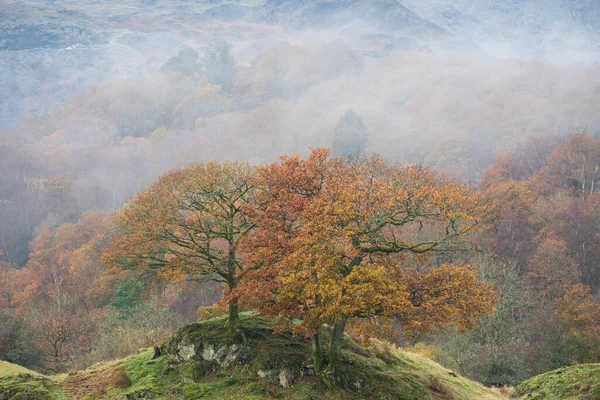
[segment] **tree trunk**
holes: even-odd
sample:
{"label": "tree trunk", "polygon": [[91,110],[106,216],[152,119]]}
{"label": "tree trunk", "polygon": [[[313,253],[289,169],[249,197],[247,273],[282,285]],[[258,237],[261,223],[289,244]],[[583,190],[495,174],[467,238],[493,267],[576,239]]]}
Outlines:
{"label": "tree trunk", "polygon": [[332,334],[331,340],[328,351],[328,365],[325,371],[328,375],[335,374],[340,364],[340,358],[343,338],[344,330],[349,316],[342,314],[341,318],[334,324]]}
{"label": "tree trunk", "polygon": [[[228,332],[235,341],[240,341],[247,342],[241,326],[241,321],[239,315],[239,306],[237,298],[235,297],[229,300],[229,308],[227,325]],[[232,242],[230,242],[230,246],[228,254],[228,275],[226,278],[229,294],[233,293],[237,285],[236,269],[237,267],[235,249]]]}
{"label": "tree trunk", "polygon": [[242,342],[246,343],[246,338],[243,331],[241,322],[239,314],[239,307],[237,299],[230,302],[229,305],[228,319],[226,324],[227,330],[230,336],[236,341]]}
{"label": "tree trunk", "polygon": [[162,356],[162,352],[160,348],[158,346],[154,346],[154,353],[152,359],[154,359],[158,358]]}
{"label": "tree trunk", "polygon": [[316,374],[320,374],[324,365],[324,359],[321,347],[320,338],[320,330],[316,330],[318,331],[311,337],[312,350],[314,366],[314,370]]}
{"label": "tree trunk", "polygon": [[240,321],[239,312],[239,306],[237,302],[237,300],[236,300],[229,303],[228,320],[228,325],[238,325]]}

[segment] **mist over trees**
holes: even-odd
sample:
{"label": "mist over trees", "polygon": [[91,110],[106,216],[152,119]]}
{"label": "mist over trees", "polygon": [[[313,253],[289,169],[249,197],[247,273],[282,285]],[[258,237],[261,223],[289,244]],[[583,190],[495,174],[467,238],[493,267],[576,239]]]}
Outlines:
{"label": "mist over trees", "polygon": [[204,71],[209,82],[220,86],[223,91],[228,92],[232,90],[237,67],[237,63],[231,52],[231,46],[225,42],[217,44],[211,44],[207,50],[203,58]]}
{"label": "mist over trees", "polygon": [[[39,62],[15,37],[0,41],[1,46],[17,46],[21,63],[0,66],[14,72],[9,77],[14,104],[0,100],[0,112],[11,116],[0,132],[0,359],[43,371],[63,372],[133,353],[140,347],[155,345],[177,327],[207,316],[229,313],[232,332],[243,336],[238,311],[252,309],[313,340],[316,370],[334,372],[344,332],[361,340],[374,335],[423,353],[447,367],[487,385],[514,385],[531,376],[571,363],[600,362],[600,69],[591,46],[562,55],[573,62],[557,62],[558,55],[543,47],[528,57],[491,57],[496,54],[523,55],[523,48],[500,47],[505,39],[486,31],[483,49],[461,47],[471,24],[448,20],[447,3],[386,2],[397,14],[376,3],[371,10],[351,1],[339,6],[343,13],[317,19],[299,3],[269,2],[269,8],[240,7],[240,16],[222,16],[209,5],[185,19],[166,13],[170,5],[160,1],[154,19],[140,20],[125,6],[107,38],[85,33],[86,48],[43,48],[49,57]],[[516,3],[499,10],[458,2],[456,15],[484,15],[496,27],[527,11]],[[65,61],[88,66],[68,73],[49,61],[59,49]],[[167,24],[171,32],[142,32],[143,21],[153,21],[152,29]],[[348,27],[337,20],[356,12],[364,13]],[[82,39],[70,34],[55,43],[75,46]],[[562,20],[566,2],[556,2],[552,10]],[[334,329],[327,343],[320,336],[327,325]],[[543,37],[548,21],[540,20],[537,32]],[[25,16],[30,5],[14,5]],[[578,30],[567,30],[565,38],[576,38]],[[378,20],[388,10],[394,18]],[[588,21],[576,11],[571,17]]]}
{"label": "mist over trees", "polygon": [[333,142],[331,147],[334,156],[348,160],[355,159],[364,154],[368,141],[368,133],[367,128],[359,115],[351,110],[347,110],[334,127],[334,133]]}
{"label": "mist over trees", "polygon": [[199,56],[198,52],[193,49],[188,47],[181,50],[179,52],[176,56],[170,59],[159,68],[160,72],[168,74],[175,73],[180,73],[191,78],[196,78],[200,75],[201,69],[201,64],[198,62]]}

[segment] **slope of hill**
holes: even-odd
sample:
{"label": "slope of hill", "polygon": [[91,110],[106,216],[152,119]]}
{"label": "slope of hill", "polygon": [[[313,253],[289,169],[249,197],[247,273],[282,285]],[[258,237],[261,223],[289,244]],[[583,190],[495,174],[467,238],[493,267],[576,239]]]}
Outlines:
{"label": "slope of hill", "polygon": [[21,366],[4,361],[0,361],[0,378],[13,375],[24,374],[29,374],[33,375],[37,374],[37,373]]}
{"label": "slope of hill", "polygon": [[600,2],[589,0],[530,0],[508,1],[479,0],[475,1],[455,0],[402,0],[402,4],[422,18],[441,27],[452,34],[458,40],[471,41],[485,53],[499,58],[508,57],[542,60],[556,64],[589,63],[597,62],[600,56],[600,26],[598,17],[600,13]]}
{"label": "slope of hill", "polygon": [[310,342],[300,337],[293,338],[287,333],[273,334],[271,322],[245,315],[244,321],[247,340],[245,344],[232,343],[224,333],[222,318],[207,321],[182,328],[162,345],[163,356],[152,360],[153,349],[146,349],[119,361],[97,365],[86,370],[54,378],[24,374],[0,378],[0,399],[148,399],[269,399],[364,399],[502,399],[501,394],[462,377],[419,355],[407,352],[385,343],[374,341],[368,350],[347,337],[344,344],[343,356],[346,367],[345,378],[337,381],[336,387],[327,387],[313,374],[310,365]]}
{"label": "slope of hill", "polygon": [[511,397],[520,399],[543,400],[589,400],[600,399],[600,364],[582,364],[574,366],[562,368],[536,376],[528,380],[517,386]]}

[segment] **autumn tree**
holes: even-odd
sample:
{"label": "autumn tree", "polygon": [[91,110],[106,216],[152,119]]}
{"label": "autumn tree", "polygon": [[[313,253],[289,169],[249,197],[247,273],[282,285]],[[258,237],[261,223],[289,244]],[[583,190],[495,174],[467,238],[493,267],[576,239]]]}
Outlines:
{"label": "autumn tree", "polygon": [[568,256],[567,245],[565,241],[543,235],[528,266],[528,271],[527,276],[532,283],[534,288],[544,295],[551,299],[555,299],[564,295],[565,291],[572,285],[581,281],[581,272],[577,264],[572,258]]}
{"label": "autumn tree", "polygon": [[559,237],[565,241],[568,255],[577,262],[581,275],[581,283],[591,287],[594,292],[600,291],[600,269],[597,261],[600,257],[600,243],[598,239],[600,234],[600,204],[591,197],[585,200],[580,198],[575,198],[569,199],[566,205],[558,209],[554,214],[554,220],[549,228]]}
{"label": "autumn tree", "polygon": [[498,292],[497,310],[494,314],[478,320],[472,330],[463,332],[453,329],[434,334],[434,344],[451,358],[462,374],[490,386],[514,385],[526,378],[527,340],[531,333],[530,327],[533,325],[531,321],[536,305],[527,281],[522,279],[517,268],[513,265],[504,263],[500,258],[488,253],[477,253],[471,261],[476,267],[479,277],[491,283]]}
{"label": "autumn tree", "polygon": [[96,320],[99,314],[96,310],[91,310],[83,303],[66,290],[61,292],[57,287],[48,297],[48,301],[37,301],[29,305],[28,315],[27,319],[31,328],[32,333],[38,340],[41,351],[46,358],[50,371],[64,371],[65,366],[71,361],[70,357],[74,351],[76,338],[96,325]]}
{"label": "autumn tree", "polygon": [[107,304],[110,293],[100,293],[101,286],[96,283],[101,281],[106,268],[99,262],[99,258],[111,235],[111,224],[109,214],[104,212],[88,212],[83,215],[80,221],[73,223],[67,223],[62,225],[55,230],[46,229],[41,231],[32,243],[32,250],[29,261],[25,267],[20,271],[22,276],[15,279],[17,293],[13,298],[14,305],[21,310],[27,309],[29,304],[36,302],[46,303],[54,293],[69,294],[68,297],[77,299],[88,307],[95,307]]}
{"label": "autumn tree", "polygon": [[79,222],[63,224],[55,230],[45,229],[38,234],[33,242],[29,261],[24,268],[10,273],[10,307],[14,316],[25,320],[30,334],[37,339],[37,346],[51,369],[55,371],[64,370],[68,362],[88,343],[102,313],[101,308],[107,304],[112,294],[109,286],[110,279],[103,279],[106,268],[99,263],[99,258],[111,232],[109,213],[97,212],[90,212],[84,214]]}
{"label": "autumn tree", "polygon": [[[307,204],[320,193],[327,175],[329,151],[325,149],[317,149],[312,151],[308,158],[304,159],[297,155],[292,157],[282,156],[280,162],[258,167],[255,181],[257,189],[255,194],[253,207],[247,207],[246,214],[260,228],[253,231],[241,244],[248,254],[248,266],[244,272],[244,282],[235,294],[242,297],[248,304],[259,309],[263,315],[277,316],[284,313],[288,318],[282,321],[287,323],[295,318],[307,317],[302,313],[302,308],[287,307],[276,295],[279,286],[278,277],[283,276],[285,265],[284,261],[294,250],[293,244],[304,225],[301,216]],[[320,368],[324,362],[321,350],[320,333],[320,326],[315,324],[312,330],[304,330],[311,338],[316,370]],[[314,303],[320,305],[320,295],[314,295]],[[301,327],[296,325],[294,333],[300,333]]]}
{"label": "autumn tree", "polygon": [[[444,324],[468,327],[474,318],[488,313],[493,307],[493,295],[488,285],[479,283],[473,269],[464,265],[443,265],[438,268],[419,270],[407,266],[425,263],[423,255],[432,251],[454,250],[460,248],[458,239],[477,228],[478,220],[487,210],[478,197],[465,186],[446,180],[431,171],[412,166],[394,165],[376,157],[357,160],[349,165],[338,159],[328,159],[328,151],[316,150],[306,162],[299,162],[298,158],[286,158],[266,170],[271,182],[280,182],[265,187],[273,201],[257,222],[258,228],[250,237],[277,239],[277,246],[266,246],[266,252],[260,260],[260,277],[272,271],[274,282],[270,287],[262,285],[266,308],[274,306],[283,319],[303,321],[294,330],[315,336],[323,324],[333,325],[331,341],[328,347],[328,364],[325,375],[335,377],[339,367],[342,339],[348,321],[355,322],[357,328],[367,336],[380,331],[393,319],[399,321],[407,332],[423,333]],[[249,279],[242,286],[261,286],[261,279]],[[284,225],[272,224],[272,217],[278,214]],[[315,349],[315,363],[319,362],[319,349]]]}
{"label": "autumn tree", "polygon": [[493,246],[494,252],[510,262],[515,262],[520,272],[525,269],[527,261],[534,249],[535,230],[531,223],[535,205],[538,196],[531,188],[530,182],[518,180],[522,176],[516,163],[516,159],[510,152],[497,156],[497,164],[487,169],[480,183],[480,188],[487,201],[497,203],[497,210],[490,224],[490,230],[493,230]]}
{"label": "autumn tree", "polygon": [[600,357],[600,304],[594,297],[589,288],[584,285],[579,284],[573,286],[567,291],[563,297],[557,300],[557,312],[558,322],[565,326],[568,332],[569,338],[573,346],[575,360],[579,362],[597,362]]}
{"label": "autumn tree", "polygon": [[[212,281],[225,284],[229,292],[236,288],[243,265],[238,249],[239,241],[255,226],[244,214],[243,209],[250,201],[253,189],[251,182],[252,168],[242,163],[220,163],[213,161],[193,164],[181,170],[169,172],[127,204],[116,216],[116,222],[120,230],[103,256],[105,262],[117,268],[140,269],[154,273],[159,277],[169,282],[197,281],[202,282]],[[230,298],[228,324],[232,333],[241,333],[238,302],[235,298]]]}
{"label": "autumn tree", "polygon": [[579,133],[560,143],[548,159],[547,165],[536,175],[535,180],[540,190],[548,191],[552,188],[562,190],[571,195],[584,198],[600,189],[598,186],[600,182],[600,142],[589,135],[584,133]]}

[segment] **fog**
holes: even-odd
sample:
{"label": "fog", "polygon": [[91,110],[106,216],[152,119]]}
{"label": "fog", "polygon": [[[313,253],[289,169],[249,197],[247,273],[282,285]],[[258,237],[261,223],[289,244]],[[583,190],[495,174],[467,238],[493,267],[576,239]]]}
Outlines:
{"label": "fog", "polygon": [[[27,259],[29,242],[39,230],[76,220],[87,210],[115,210],[166,171],[201,159],[242,160],[255,164],[273,161],[281,154],[307,153],[310,147],[331,147],[334,125],[349,108],[360,116],[369,130],[368,151],[397,161],[423,164],[475,185],[500,152],[517,149],[531,138],[565,136],[582,131],[600,135],[600,75],[597,15],[600,7],[592,1],[527,1],[498,5],[491,1],[394,1],[372,2],[364,0],[338,3],[277,1],[204,2],[160,1],[94,2],[83,1],[9,2],[0,6],[3,19],[0,40],[0,166],[0,245],[4,259],[21,266]],[[235,63],[217,65],[217,73],[209,72],[206,53],[228,42]],[[198,53],[197,59],[173,58],[185,47]],[[34,30],[42,28],[48,35],[43,41]],[[223,67],[231,68],[228,76],[223,76]]]}

